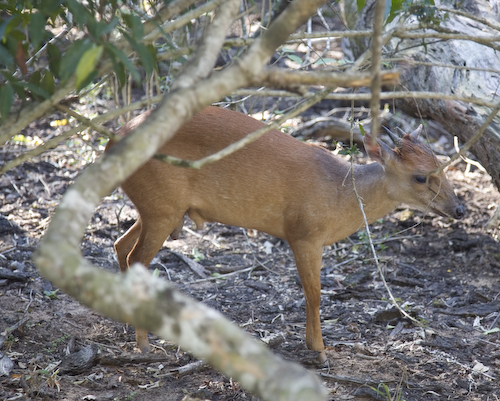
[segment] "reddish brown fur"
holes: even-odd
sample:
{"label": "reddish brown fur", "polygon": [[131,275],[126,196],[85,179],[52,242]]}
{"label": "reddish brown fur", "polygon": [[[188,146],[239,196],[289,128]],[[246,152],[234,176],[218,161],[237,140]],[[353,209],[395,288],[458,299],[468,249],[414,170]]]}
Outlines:
{"label": "reddish brown fur", "polygon": [[[413,163],[416,165],[421,164],[421,167],[427,169],[436,169],[439,165],[439,164],[435,156],[428,147],[423,146],[419,141],[413,138],[407,133],[403,138],[401,150],[399,152],[403,160]],[[426,163],[425,167],[420,163]]]}
{"label": "reddish brown fur", "polygon": [[[309,349],[319,351],[321,362],[326,359],[320,325],[320,272],[323,246],[334,243],[363,227],[363,219],[352,186],[350,164],[323,149],[305,144],[275,129],[253,143],[220,161],[197,170],[176,167],[154,160],[148,162],[123,183],[122,187],[138,209],[140,218],[115,244],[121,271],[125,271],[131,263],[138,262],[148,265],[169,234],[175,239],[181,230],[185,213],[200,227],[207,221],[217,221],[227,224],[256,229],[287,240],[293,252],[306,299],[306,343]],[[365,138],[365,146],[372,159],[378,162],[368,165],[355,165],[353,171],[357,190],[364,202],[364,210],[370,223],[388,213],[403,202],[424,210],[429,208],[440,214],[460,218],[463,210],[444,174],[430,174],[436,167],[437,162],[431,151],[410,136],[402,138],[402,148],[396,152],[383,143],[371,144],[369,137]],[[262,123],[242,114],[209,106],[181,128],[174,138],[160,149],[162,153],[190,160],[195,160],[214,153],[248,134],[262,127]],[[117,133],[124,135],[146,118],[144,114],[120,129]],[[144,350],[149,347],[146,332],[137,330],[138,345]],[[432,177],[427,183],[419,183],[416,174]]]}

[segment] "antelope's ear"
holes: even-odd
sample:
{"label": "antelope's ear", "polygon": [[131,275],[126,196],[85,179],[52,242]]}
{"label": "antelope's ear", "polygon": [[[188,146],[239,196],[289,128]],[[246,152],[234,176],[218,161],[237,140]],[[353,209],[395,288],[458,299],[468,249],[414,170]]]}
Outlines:
{"label": "antelope's ear", "polygon": [[423,128],[423,126],[421,123],[414,131],[409,134],[412,139],[417,140],[418,140],[419,137]]}
{"label": "antelope's ear", "polygon": [[389,146],[382,142],[377,140],[374,145],[373,141],[372,143],[372,138],[370,134],[365,134],[364,139],[364,146],[367,153],[371,159],[377,162],[383,166],[385,166],[392,157],[394,152]]}

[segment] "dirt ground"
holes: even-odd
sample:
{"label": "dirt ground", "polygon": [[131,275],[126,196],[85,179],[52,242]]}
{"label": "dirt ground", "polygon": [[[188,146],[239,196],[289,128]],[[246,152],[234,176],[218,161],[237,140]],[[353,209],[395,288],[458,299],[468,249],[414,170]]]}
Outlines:
{"label": "dirt ground", "polygon": [[[500,197],[487,175],[474,167],[467,172],[465,162],[453,166],[448,174],[467,209],[467,218],[457,221],[400,208],[372,227],[388,286],[399,303],[424,326],[419,327],[404,319],[391,305],[362,233],[325,249],[322,276],[322,309],[323,333],[327,346],[328,366],[319,368],[311,364],[312,357],[305,347],[305,304],[291,252],[286,243],[265,234],[216,224],[207,225],[203,232],[194,232],[192,222],[187,222],[179,240],[167,242],[151,266],[186,293],[223,313],[256,338],[271,339],[273,351],[316,372],[329,390],[331,400],[397,399],[412,400],[500,400],[500,298],[500,261],[499,222],[492,219],[500,201]],[[77,174],[99,148],[98,142],[73,141],[0,176],[0,373],[0,400],[42,399],[69,400],[179,400],[188,398],[218,400],[255,399],[230,378],[200,364],[187,352],[152,335],[153,353],[144,356],[134,349],[134,329],[94,313],[54,287],[37,273],[31,258],[58,202]],[[93,217],[81,245],[84,256],[95,265],[118,272],[112,243],[136,218],[134,208],[119,190],[103,200]],[[215,274],[208,279],[200,279],[179,256],[189,256]],[[11,160],[21,151],[22,145],[10,145],[0,150],[0,158]],[[31,130],[39,135],[50,135],[55,129],[45,120]],[[78,355],[85,363],[74,363]]]}

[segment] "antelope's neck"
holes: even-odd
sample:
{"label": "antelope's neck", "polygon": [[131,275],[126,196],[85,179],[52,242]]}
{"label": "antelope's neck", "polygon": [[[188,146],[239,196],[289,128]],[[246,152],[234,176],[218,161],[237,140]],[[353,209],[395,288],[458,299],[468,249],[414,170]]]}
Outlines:
{"label": "antelope's neck", "polygon": [[369,224],[386,215],[396,208],[400,203],[390,197],[388,178],[382,166],[376,163],[365,165],[354,165],[354,184],[357,192],[363,201],[364,208]]}

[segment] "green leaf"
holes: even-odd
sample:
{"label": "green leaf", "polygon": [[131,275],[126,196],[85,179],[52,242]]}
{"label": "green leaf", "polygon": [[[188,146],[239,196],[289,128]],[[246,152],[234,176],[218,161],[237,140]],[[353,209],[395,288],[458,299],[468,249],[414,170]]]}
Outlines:
{"label": "green leaf", "polygon": [[48,93],[52,95],[54,93],[55,87],[54,77],[51,71],[46,71],[46,72],[42,79],[40,83],[40,87]]}
{"label": "green leaf", "polygon": [[[67,6],[73,17],[74,22],[77,24],[81,30],[86,24],[91,25],[92,22],[95,22],[95,18],[91,15],[85,7],[75,0],[66,0]],[[86,27],[89,28],[91,27]]]}
{"label": "green leaf", "polygon": [[124,53],[111,43],[105,43],[104,46],[119,60],[130,73],[136,82],[140,82],[141,80],[140,74],[139,74],[137,70],[130,61]]}
{"label": "green leaf", "polygon": [[28,30],[30,37],[32,43],[35,51],[39,49],[41,42],[45,35],[45,29],[46,19],[42,14],[37,12],[31,15],[31,18],[28,26]]}
{"label": "green leaf", "polygon": [[50,70],[54,76],[59,77],[60,73],[60,69],[61,61],[62,57],[60,49],[55,45],[51,43],[50,42],[47,46],[48,59],[49,65]]}
{"label": "green leaf", "polygon": [[11,82],[15,89],[15,87],[26,89],[31,92],[32,96],[39,96],[45,99],[49,98],[50,94],[44,90],[44,89],[39,86],[39,83],[37,83],[35,78],[32,83],[30,78],[30,82]]}
{"label": "green leaf", "polygon": [[287,57],[291,60],[299,64],[303,64],[301,63],[303,62],[301,58],[294,54],[287,54]]}
{"label": "green leaf", "polygon": [[60,75],[62,80],[68,79],[72,76],[75,71],[80,60],[84,52],[93,46],[93,45],[88,39],[85,39],[74,42],[68,49],[62,59],[60,65]]}
{"label": "green leaf", "polygon": [[100,21],[95,27],[95,32],[93,33],[96,38],[99,38],[103,35],[105,35],[109,33],[114,30],[117,25],[119,21],[115,16],[109,23],[107,23]]}
{"label": "green leaf", "polygon": [[361,11],[365,5],[365,0],[357,0],[357,4],[358,12],[362,12]]}
{"label": "green leaf", "polygon": [[141,63],[145,71],[147,76],[150,77],[156,65],[155,61],[153,57],[153,56],[149,50],[143,43],[139,42],[137,42],[137,52],[138,52]]}
{"label": "green leaf", "polygon": [[96,46],[90,48],[84,52],[81,58],[78,63],[76,70],[76,88],[79,89],[81,88],[83,83],[86,82],[88,77],[95,72],[96,67],[101,57],[103,50],[103,46]]}
{"label": "green leaf", "polygon": [[14,16],[10,16],[12,17],[7,18],[3,21],[0,24],[0,42],[3,42],[5,35],[9,33],[8,32],[9,23],[13,20]]}
{"label": "green leaf", "polygon": [[393,21],[397,14],[398,15],[402,10],[402,8],[404,0],[392,0],[390,10],[386,23],[389,23]]}
{"label": "green leaf", "polygon": [[12,87],[15,93],[21,100],[25,100],[26,98],[26,94],[23,87],[20,85],[15,85],[20,81],[14,77],[9,71],[5,70],[0,70],[0,72],[5,79]]}
{"label": "green leaf", "polygon": [[[37,70],[33,72],[29,79],[29,83],[37,86],[39,85],[42,77],[41,75],[41,71],[39,70]],[[22,84],[21,82],[20,84]]]}
{"label": "green leaf", "polygon": [[320,58],[313,64],[317,65],[332,64],[332,63],[337,64],[338,62],[338,60],[329,58]]}
{"label": "green leaf", "polygon": [[4,65],[9,68],[12,68],[14,64],[14,59],[6,47],[4,47],[0,42],[0,65]]}
{"label": "green leaf", "polygon": [[204,255],[196,248],[195,247],[192,251],[193,259],[197,262],[201,261],[205,259]]}
{"label": "green leaf", "polygon": [[113,71],[115,74],[117,78],[119,85],[120,90],[126,82],[126,75],[124,65],[117,60],[114,54],[110,52],[110,56],[113,66]]}
{"label": "green leaf", "polygon": [[123,18],[126,24],[129,28],[131,32],[133,37],[138,40],[142,39],[144,35],[144,27],[141,19],[137,16],[130,14],[123,14]]}
{"label": "green leaf", "polygon": [[6,43],[5,40],[6,46],[10,51],[12,55],[15,55],[18,46],[18,42],[23,42],[25,39],[25,35],[20,31],[16,29],[9,31],[9,33],[6,37]]}
{"label": "green leaf", "polygon": [[147,48],[151,54],[153,59],[154,67],[158,72],[158,65],[157,52],[156,48],[153,44],[149,44],[148,46],[147,44]]}
{"label": "green leaf", "polygon": [[5,119],[8,115],[12,106],[14,99],[14,91],[11,85],[10,84],[6,84],[0,88],[0,115],[2,119]]}
{"label": "green leaf", "polygon": [[60,299],[57,296],[57,292],[60,290],[58,289],[51,291],[46,290],[43,292],[45,296],[46,296],[50,299]]}
{"label": "green leaf", "polygon": [[37,1],[36,4],[36,8],[45,16],[56,17],[54,16],[58,13],[62,11],[62,10],[60,6],[61,4],[61,0],[45,0],[41,1]]}
{"label": "green leaf", "polygon": [[[14,39],[20,40],[24,40],[25,36],[19,29],[19,25],[23,25],[23,14],[19,13],[13,16],[6,19],[0,25],[0,42],[5,43],[5,40]],[[25,15],[29,18],[29,14]]]}
{"label": "green leaf", "polygon": [[123,31],[123,34],[137,53],[147,75],[150,76],[153,71],[155,67],[155,61],[151,53],[145,45],[141,42],[137,41],[127,33]]}

